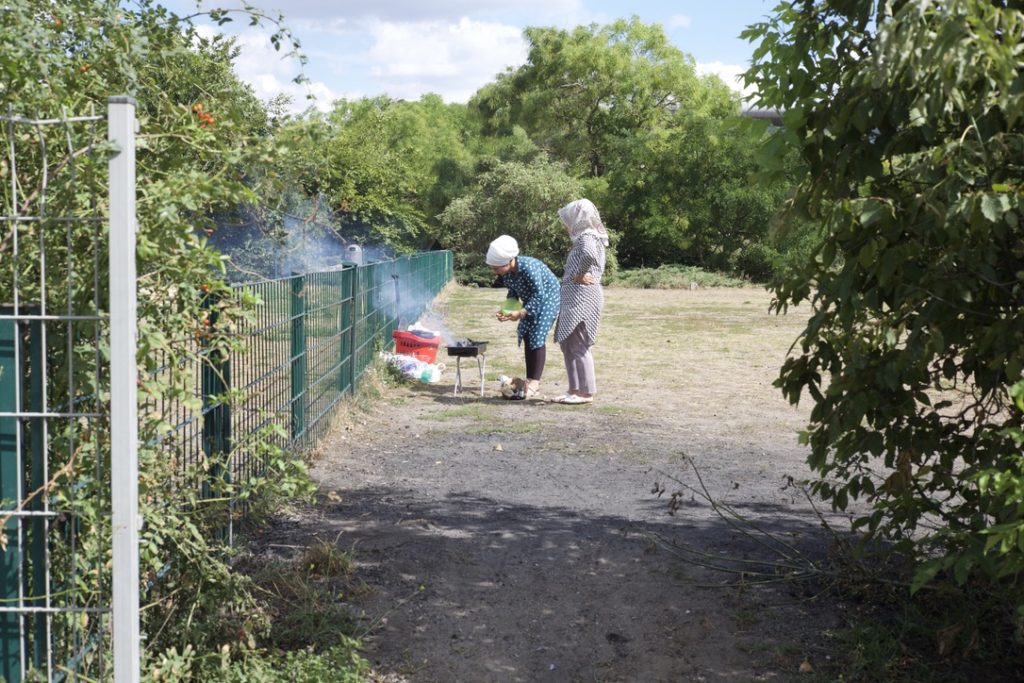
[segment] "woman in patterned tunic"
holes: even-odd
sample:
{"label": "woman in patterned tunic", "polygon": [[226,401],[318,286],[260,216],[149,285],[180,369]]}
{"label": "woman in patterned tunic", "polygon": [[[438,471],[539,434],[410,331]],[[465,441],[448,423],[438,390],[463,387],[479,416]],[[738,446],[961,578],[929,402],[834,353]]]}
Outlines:
{"label": "woman in patterned tunic", "polygon": [[491,243],[485,261],[508,289],[508,298],[518,299],[524,308],[510,313],[498,312],[496,317],[502,321],[518,321],[517,335],[519,346],[525,346],[526,381],[524,388],[512,394],[513,400],[537,396],[546,360],[546,339],[559,310],[559,284],[557,278],[545,264],[537,259],[520,255],[517,241],[509,235],[502,235]]}
{"label": "woman in patterned tunic", "polygon": [[591,403],[597,388],[593,357],[589,348],[596,342],[603,306],[603,293],[601,279],[606,263],[607,231],[594,204],[589,199],[580,199],[561,208],[558,213],[572,240],[572,245],[568,254],[561,285],[560,310],[554,338],[559,343],[563,353],[568,379],[568,394],[556,398],[555,402],[572,405]]}

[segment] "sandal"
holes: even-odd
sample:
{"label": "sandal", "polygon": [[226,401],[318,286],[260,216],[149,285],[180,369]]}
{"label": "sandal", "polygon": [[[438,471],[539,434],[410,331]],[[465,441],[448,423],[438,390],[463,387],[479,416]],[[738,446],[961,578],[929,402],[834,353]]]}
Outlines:
{"label": "sandal", "polygon": [[593,403],[593,397],[584,397],[576,395],[568,395],[563,397],[558,397],[563,400],[555,400],[559,403],[569,405],[579,405]]}

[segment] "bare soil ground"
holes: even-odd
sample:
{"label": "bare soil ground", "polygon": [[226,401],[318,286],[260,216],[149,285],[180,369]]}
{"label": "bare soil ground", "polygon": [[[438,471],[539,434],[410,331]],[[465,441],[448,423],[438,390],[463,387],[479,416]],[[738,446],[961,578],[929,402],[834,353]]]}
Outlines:
{"label": "bare soil ground", "polygon": [[[813,560],[825,554],[829,540],[811,506],[786,480],[806,478],[805,452],[796,442],[807,415],[787,404],[771,383],[804,322],[798,310],[782,317],[768,313],[769,295],[762,289],[639,290],[608,289],[603,327],[595,351],[600,393],[592,406],[563,406],[544,400],[506,401],[498,395],[496,376],[523,374],[513,327],[492,318],[505,291],[456,287],[445,296],[437,316],[457,338],[488,339],[486,394],[481,398],[474,359],[463,359],[464,392],[453,397],[454,359],[437,357],[449,365],[440,384],[391,387],[371,412],[337,426],[324,442],[313,473],[321,488],[320,503],[275,521],[266,540],[297,546],[324,538],[354,550],[368,592],[355,602],[367,628],[366,653],[381,680],[421,682],[480,681],[759,681],[816,680],[831,670],[829,630],[838,624],[841,607],[805,585],[782,581],[760,586],[700,565],[724,558],[772,561],[779,556],[726,521],[679,483],[699,488],[691,461],[713,497],[734,507],[744,518]],[[565,372],[557,345],[551,343],[543,389],[549,398],[565,391]],[[685,491],[676,514],[669,514],[667,500],[674,490]],[[685,544],[702,555],[682,559],[671,544]]]}

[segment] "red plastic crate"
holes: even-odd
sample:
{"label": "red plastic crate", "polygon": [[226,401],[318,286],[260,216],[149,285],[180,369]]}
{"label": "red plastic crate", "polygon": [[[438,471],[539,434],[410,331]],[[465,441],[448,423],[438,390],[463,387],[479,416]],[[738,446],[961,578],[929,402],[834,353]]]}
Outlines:
{"label": "red plastic crate", "polygon": [[395,353],[409,355],[428,363],[434,363],[441,340],[440,335],[431,338],[427,338],[405,331],[397,330],[392,333],[395,343]]}

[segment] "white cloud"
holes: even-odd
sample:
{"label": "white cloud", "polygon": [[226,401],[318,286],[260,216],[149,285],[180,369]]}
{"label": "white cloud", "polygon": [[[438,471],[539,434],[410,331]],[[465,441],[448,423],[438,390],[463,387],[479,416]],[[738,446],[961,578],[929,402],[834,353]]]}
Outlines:
{"label": "white cloud", "polygon": [[[457,21],[389,22],[374,20],[359,23],[364,35],[358,40],[314,41],[302,48],[311,59],[305,73],[316,74],[313,83],[297,84],[292,81],[303,70],[298,60],[275,50],[269,40],[271,31],[265,28],[248,28],[235,36],[240,52],[233,65],[239,78],[250,85],[262,101],[284,93],[292,98],[291,110],[299,112],[313,104],[319,109],[328,111],[333,101],[341,97],[352,99],[383,94],[402,99],[417,99],[425,92],[435,92],[448,102],[465,102],[480,88],[508,67],[521,65],[526,60],[527,46],[519,27],[501,23],[477,21],[464,17]],[[201,34],[212,36],[216,30],[200,25]],[[327,83],[344,85],[344,93],[332,88]]]}
{"label": "white cloud", "polygon": [[703,63],[697,62],[696,69],[698,75],[702,75],[712,74],[716,75],[727,85],[738,93],[744,96],[752,95],[756,92],[754,88],[750,87],[744,86],[741,76],[749,67],[744,65],[728,64],[718,61],[713,62]]}
{"label": "white cloud", "polygon": [[446,20],[453,21],[465,16],[495,16],[503,14],[544,13],[562,13],[578,11],[582,5],[581,0],[434,0],[427,2],[420,0],[248,0],[249,4],[264,10],[273,17],[278,12],[282,12],[286,24],[305,24],[308,19],[322,24],[323,20],[329,20],[334,23],[372,18],[387,21],[401,22],[405,21]]}
{"label": "white cloud", "polygon": [[[235,36],[240,52],[234,63],[234,70],[239,79],[251,86],[257,98],[265,101],[282,94],[290,95],[292,102],[290,109],[298,113],[313,105],[322,110],[329,110],[332,101],[340,97],[321,81],[314,81],[307,83],[297,83],[293,80],[300,75],[302,67],[296,58],[287,56],[285,51],[276,51],[269,39],[270,30],[250,28]],[[216,32],[208,26],[198,26],[197,31],[204,36],[211,36]],[[315,97],[315,102],[310,100],[309,96]]]}
{"label": "white cloud", "polygon": [[440,22],[374,22],[369,27],[374,43],[365,55],[370,70],[382,91],[399,98],[415,98],[427,91],[439,93],[446,101],[466,101],[475,91],[509,66],[517,66],[525,62],[527,51],[526,44],[518,27],[497,23],[474,21],[464,17],[456,23]]}
{"label": "white cloud", "polygon": [[680,28],[689,28],[692,23],[691,17],[684,15],[674,15],[665,22],[665,27],[669,29]]}

